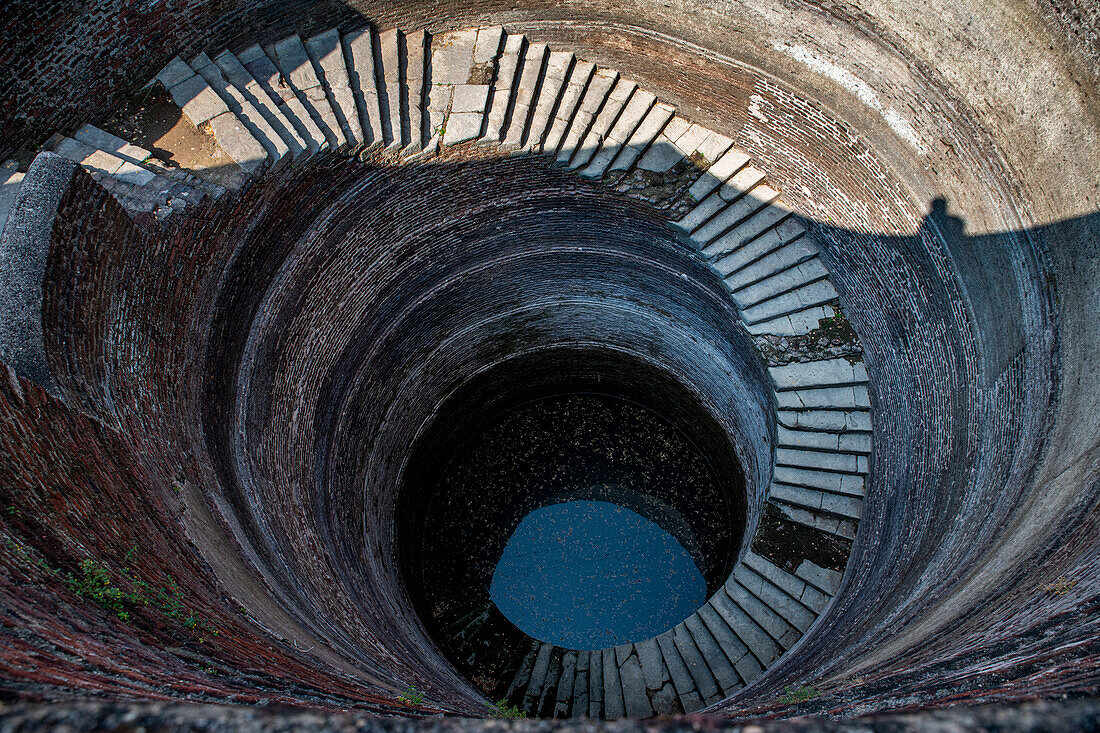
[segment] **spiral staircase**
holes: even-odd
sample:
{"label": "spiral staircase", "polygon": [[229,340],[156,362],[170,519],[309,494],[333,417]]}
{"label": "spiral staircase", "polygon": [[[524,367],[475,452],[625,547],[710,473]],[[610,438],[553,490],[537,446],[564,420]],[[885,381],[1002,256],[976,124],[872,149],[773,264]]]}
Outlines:
{"label": "spiral staircase", "polygon": [[[111,698],[274,704],[409,715],[484,712],[486,701],[504,700],[530,717],[611,719],[701,713],[838,715],[954,703],[1097,694],[1096,437],[1058,427],[1063,413],[1087,422],[1087,375],[1066,387],[1099,332],[1062,314],[1088,295],[1050,248],[1096,231],[1095,203],[1086,214],[1046,226],[966,231],[938,200],[916,215],[904,185],[930,174],[946,150],[970,167],[945,188],[1012,213],[1013,192],[1000,190],[999,159],[916,134],[922,111],[899,112],[839,66],[794,44],[772,50],[831,80],[877,115],[891,147],[921,162],[883,166],[843,114],[807,101],[760,71],[750,95],[714,71],[728,62],[652,31],[615,44],[528,17],[504,24],[308,24],[174,57],[112,111],[70,124],[0,171],[0,358],[6,431],[5,589],[2,598],[10,651],[0,656],[9,699]],[[681,377],[733,448],[744,536],[704,604],[653,638],[597,650],[570,649],[531,638],[499,613],[474,574],[436,585],[405,560],[412,447],[451,398],[514,356],[604,349]],[[660,58],[630,66],[631,48],[668,48],[670,65],[698,59],[698,91],[660,82]],[[110,568],[103,577],[133,594],[124,612],[78,581],[79,558]],[[523,378],[505,372],[498,403],[521,400]],[[618,368],[576,362],[612,383]],[[655,382],[623,382],[628,392],[656,391]],[[687,101],[725,95],[713,110]]]}

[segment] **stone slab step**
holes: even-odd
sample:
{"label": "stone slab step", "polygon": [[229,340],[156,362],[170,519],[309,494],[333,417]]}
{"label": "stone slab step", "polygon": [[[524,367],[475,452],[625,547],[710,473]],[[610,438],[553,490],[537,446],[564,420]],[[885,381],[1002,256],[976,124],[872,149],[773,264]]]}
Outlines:
{"label": "stone slab step", "polygon": [[[750,226],[750,223],[768,209],[779,198],[779,191],[765,184],[759,183],[752,188],[737,195],[735,199],[729,199],[728,204],[692,233],[691,238],[702,250],[705,256],[712,258],[718,257],[733,249],[718,241],[725,235],[741,228]],[[718,197],[723,199],[723,193],[731,183],[727,182],[718,188]]]}
{"label": "stone slab step", "polygon": [[723,590],[715,594],[710,601],[711,605],[755,657],[764,669],[781,654],[781,649],[767,632],[756,623],[730,596],[729,587],[733,583],[732,578]]}
{"label": "stone slab step", "polygon": [[685,625],[681,624],[672,630],[675,645],[688,672],[705,704],[709,705],[720,700],[722,696],[719,685],[693,638]]}
{"label": "stone slab step", "polygon": [[800,602],[801,589],[797,597],[790,594],[781,586],[774,583],[761,573],[754,570],[748,564],[743,562],[736,567],[734,575],[741,584],[787,623],[801,633],[805,633],[817,618],[817,614]]}
{"label": "stone slab step", "polygon": [[553,714],[553,718],[565,718],[569,716],[572,705],[572,700],[574,693],[574,686],[578,657],[578,651],[566,651],[563,656],[562,663],[562,671],[556,692],[556,700]]}
{"label": "stone slab step", "polygon": [[543,143],[553,119],[553,115],[563,91],[566,87],[567,77],[574,63],[574,56],[571,52],[558,52],[548,53],[544,77],[531,116],[524,147],[526,151],[536,153],[542,151]]}
{"label": "stone slab step", "polygon": [[636,129],[608,169],[610,172],[631,170],[653,143],[656,137],[671,119],[675,112],[675,108],[670,105],[657,101],[640,125]]}
{"label": "stone slab step", "polygon": [[[718,644],[729,661],[737,672],[739,678],[743,684],[747,684],[759,674],[761,669],[748,649],[709,602],[698,610],[698,615]],[[746,666],[746,657],[754,661]]]}
{"label": "stone slab step", "polygon": [[[791,254],[785,256],[787,265],[817,254],[817,249],[813,242],[803,238],[806,229],[796,218],[789,218],[780,223],[751,242],[731,251],[714,261],[714,267],[725,277],[737,275],[743,279],[745,283],[751,282],[785,266],[782,260],[778,261],[775,267],[766,271],[763,275],[752,277],[740,275],[741,271],[772,255],[777,255],[787,248],[793,247]],[[802,250],[811,249],[805,256]]]}
{"label": "stone slab step", "polygon": [[428,99],[428,125],[429,139],[425,149],[434,149],[437,144],[449,145],[475,138],[479,135],[490,88],[488,84],[469,84],[479,32],[477,28],[441,34],[432,39]]}
{"label": "stone slab step", "polygon": [[[674,226],[684,231],[690,232],[708,219],[721,208],[727,199],[717,195],[716,191],[748,166],[751,159],[746,153],[730,148],[688,188],[687,196],[699,204]],[[749,171],[739,180],[743,183],[747,181],[760,181],[763,173],[749,166]]]}
{"label": "stone slab step", "polygon": [[384,140],[387,149],[395,150],[403,148],[409,141],[402,121],[401,104],[400,35],[399,29],[391,29],[378,33],[378,40],[380,68],[376,68],[379,81],[378,85],[379,101],[382,113]]}
{"label": "stone slab step", "polygon": [[528,43],[521,60],[518,83],[512,95],[511,109],[502,143],[505,147],[518,148],[523,146],[526,140],[529,122],[537,96],[548,53],[548,45],[540,43]]}
{"label": "stone slab step", "polygon": [[[791,466],[777,461],[772,480],[792,485],[804,486],[818,490],[859,498],[864,495],[864,475],[822,470],[820,467],[809,468],[800,466]],[[825,454],[829,455],[842,455],[840,454]]]}
{"label": "stone slab step", "polygon": [[768,371],[778,390],[799,389],[833,385],[864,384],[869,380],[863,363],[851,363],[847,359],[839,358],[769,367]]}
{"label": "stone slab step", "polygon": [[808,560],[804,560],[795,571],[795,575],[810,584],[828,594],[835,595],[839,591],[843,576],[840,572],[823,568]]}
{"label": "stone slab step", "polygon": [[650,702],[646,684],[639,659],[632,646],[627,646],[628,653],[625,659],[619,663],[619,672],[623,691],[624,707],[626,716],[635,719],[651,717],[655,712]]}
{"label": "stone slab step", "polygon": [[343,147],[347,141],[336,114],[329,101],[325,90],[314,68],[300,36],[296,34],[276,42],[266,50],[268,55],[280,70],[284,78],[333,148]]}
{"label": "stone slab step", "polygon": [[837,300],[838,296],[831,283],[824,278],[786,292],[745,309],[741,313],[743,319],[750,325],[802,312],[815,306],[821,306]]}
{"label": "stone slab step", "polygon": [[589,670],[589,718],[603,718],[603,655],[601,651],[597,650],[590,653]]}
{"label": "stone slab step", "polygon": [[815,451],[798,448],[778,447],[776,463],[788,467],[799,467],[847,473],[867,474],[868,466],[868,457],[863,455]]}
{"label": "stone slab step", "polygon": [[504,48],[497,60],[497,66],[489,102],[489,110],[487,114],[483,140],[487,143],[499,143],[507,132],[505,128],[514,92],[518,83],[522,66],[522,55],[527,42],[522,34],[509,34],[505,36]]}
{"label": "stone slab step", "polygon": [[577,153],[579,148],[616,85],[619,78],[618,73],[612,70],[596,68],[585,90],[571,123],[565,132],[563,140],[558,150],[556,158],[557,163],[568,166]]}
{"label": "stone slab step", "polygon": [[624,146],[651,110],[656,101],[656,95],[636,88],[589,162],[578,174],[585,178],[598,179],[607,171]]}
{"label": "stone slab step", "polygon": [[750,551],[745,554],[743,562],[754,571],[816,614],[822,614],[832,596],[809,584],[803,579],[780,568],[765,558]]}
{"label": "stone slab step", "polygon": [[555,157],[567,133],[595,70],[595,64],[577,59],[573,64],[548,130],[545,135],[539,152]]}
{"label": "stone slab step", "polygon": [[290,160],[290,151],[287,145],[257,108],[235,86],[231,85],[222,72],[205,53],[201,53],[190,62],[191,67],[200,75],[222,100],[231,112],[252,136],[264,149],[272,170],[277,170]]}
{"label": "stone slab step", "polygon": [[638,163],[640,169],[653,172],[666,172],[685,159],[691,159],[696,166],[702,169],[708,168],[724,155],[732,145],[731,139],[675,115],[657,137]]}
{"label": "stone slab step", "polygon": [[249,103],[264,117],[268,124],[286,145],[290,155],[296,159],[301,159],[308,154],[309,148],[304,139],[280,108],[277,102],[272,99],[235,55],[226,50],[213,58],[213,62],[220,70],[227,82],[240,92]]}
{"label": "stone slab step", "polygon": [[[778,191],[775,196],[765,205],[757,209],[749,216],[715,237],[703,250],[706,257],[719,258],[744,246],[783,221],[793,213],[790,206],[778,198]],[[764,193],[771,187],[761,186],[751,194],[763,198],[770,198]]]}
{"label": "stone slab step", "polygon": [[744,311],[756,305],[776,298],[805,286],[825,279],[829,274],[823,263],[816,257],[775,273],[755,283],[738,290],[733,291],[732,296],[740,309]]}
{"label": "stone slab step", "polygon": [[624,717],[626,713],[621,679],[614,649],[603,649],[602,654],[603,696],[603,718],[607,720],[616,720]]}
{"label": "stone slab step", "polygon": [[542,643],[538,650],[525,691],[521,708],[530,715],[537,715],[539,703],[546,684],[549,672],[552,654],[554,649],[553,645]]}
{"label": "stone slab step", "polygon": [[851,431],[870,433],[872,429],[870,416],[866,411],[823,410],[795,411],[780,410],[776,413],[780,424],[790,429],[802,429],[823,432],[830,432],[839,433]]}
{"label": "stone slab step", "polygon": [[568,167],[576,169],[586,166],[592,161],[603,144],[604,140],[612,129],[637,87],[635,82],[619,78],[611,90],[580,144],[569,163]]}
{"label": "stone slab step", "polygon": [[674,714],[678,708],[676,691],[672,681],[671,675],[663,658],[659,645],[655,639],[649,639],[635,643],[634,647],[645,686],[652,693],[650,697],[654,711],[658,714]]}
{"label": "stone slab step", "polygon": [[408,130],[407,142],[402,153],[409,156],[422,150],[428,138],[423,112],[425,104],[425,88],[426,64],[430,53],[426,31],[421,30],[403,33],[405,60],[402,76],[402,112],[403,124]]}
{"label": "stone slab step", "polygon": [[384,135],[382,123],[382,110],[379,103],[378,80],[375,61],[376,44],[372,29],[368,27],[342,35],[342,43],[349,74],[349,82],[360,118],[364,147],[371,148],[384,144]]}
{"label": "stone slab step", "polygon": [[726,653],[699,616],[695,614],[685,620],[684,626],[692,638],[702,658],[721,690],[722,696],[728,696],[743,686],[742,682],[732,665]]}
{"label": "stone slab step", "polygon": [[871,435],[859,433],[838,433],[801,430],[792,430],[779,424],[777,430],[778,446],[785,447],[810,448],[814,449],[829,450],[851,453],[869,454],[871,449]]}
{"label": "stone slab step", "polygon": [[591,651],[578,651],[576,669],[574,677],[573,691],[570,703],[569,715],[573,717],[583,717],[590,714],[589,704],[590,686],[589,676]]}
{"label": "stone slab step", "polygon": [[835,387],[831,386],[783,391],[777,393],[777,404],[782,409],[810,409],[815,408],[846,409],[870,409],[869,393],[866,385],[860,384],[854,385]]}
{"label": "stone slab step", "polygon": [[696,687],[694,680],[688,671],[687,667],[675,643],[675,636],[673,631],[669,631],[655,637],[668,670],[681,705],[685,713],[690,713],[703,708],[705,704]]}
{"label": "stone slab step", "polygon": [[275,104],[294,128],[308,149],[312,152],[329,149],[330,145],[327,137],[289,84],[285,80],[274,62],[259,45],[253,45],[236,54],[238,59],[260,87]]}
{"label": "stone slab step", "polygon": [[825,513],[842,518],[857,520],[862,517],[862,501],[859,497],[841,496],[813,489],[808,487],[788,484],[778,481],[773,481],[769,490],[769,498],[790,506],[808,509],[816,512]]}
{"label": "stone slab step", "polygon": [[822,319],[834,317],[839,312],[830,302],[822,305],[813,306],[783,315],[753,323],[746,323],[746,328],[751,335],[759,335],[768,334],[780,336],[795,336],[805,334],[819,327]]}
{"label": "stone slab step", "polygon": [[789,520],[834,536],[850,540],[854,540],[858,526],[857,520],[841,517],[833,514],[791,503],[781,499],[769,497],[768,502],[774,506]]}
{"label": "stone slab step", "polygon": [[[686,215],[680,220],[673,223],[675,227],[689,233],[693,242],[700,248],[705,247],[713,237],[721,233],[722,229],[704,229],[712,219],[723,213],[728,207],[764,181],[765,173],[749,164],[737,170],[727,181],[720,184],[708,194]],[[743,206],[733,210],[739,215],[728,224],[732,225],[761,205],[757,199],[751,199],[748,210]],[[700,182],[696,181],[692,189]]]}
{"label": "stone slab step", "polygon": [[351,87],[350,73],[340,34],[337,28],[331,28],[304,41],[305,50],[313,64],[315,73],[326,91],[329,102],[348,144],[356,146],[365,144],[365,137],[359,114],[356,100]]}

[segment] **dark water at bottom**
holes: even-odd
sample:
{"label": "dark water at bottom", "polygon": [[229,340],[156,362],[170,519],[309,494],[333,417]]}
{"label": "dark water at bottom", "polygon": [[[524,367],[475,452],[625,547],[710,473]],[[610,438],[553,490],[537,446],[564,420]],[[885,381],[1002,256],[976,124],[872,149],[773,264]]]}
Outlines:
{"label": "dark water at bottom", "polygon": [[687,550],[669,533],[630,509],[602,501],[571,501],[543,507],[528,514],[514,531],[495,570],[490,590],[491,598],[504,615],[526,633],[540,640],[573,649],[596,649],[646,639],[667,630],[694,612],[706,600],[705,580]]}

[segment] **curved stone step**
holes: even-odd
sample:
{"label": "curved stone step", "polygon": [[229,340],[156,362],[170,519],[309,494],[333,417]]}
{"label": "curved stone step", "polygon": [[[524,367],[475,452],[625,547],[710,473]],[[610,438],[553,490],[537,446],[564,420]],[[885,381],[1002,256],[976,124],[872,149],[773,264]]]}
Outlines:
{"label": "curved stone step", "polygon": [[684,626],[694,642],[703,660],[714,679],[719,685],[722,696],[727,696],[744,686],[731,661],[727,654],[698,614],[694,614],[684,621]]}
{"label": "curved stone step", "polygon": [[578,172],[581,177],[595,179],[602,177],[622,149],[628,139],[632,136],[656,102],[656,96],[636,87],[604,138],[600,139],[588,164]]}
{"label": "curved stone step", "polygon": [[568,166],[618,81],[618,72],[597,67],[589,80],[571,123],[564,133],[563,140],[557,152],[556,160],[559,164]]}
{"label": "curved stone step", "polygon": [[[779,191],[765,183],[760,183],[731,199],[725,199],[728,204],[692,233],[691,237],[701,249],[705,257],[713,258],[729,252],[733,247],[726,248],[723,237],[745,226],[766,212],[779,197]],[[722,198],[730,184],[728,183],[718,188],[718,197]]]}
{"label": "curved stone step", "polygon": [[506,131],[505,126],[512,103],[513,94],[519,78],[522,56],[526,43],[525,37],[520,34],[506,34],[503,51],[498,57],[496,71],[489,99],[489,109],[486,120],[483,141],[487,143],[499,143]]}
{"label": "curved stone step", "polygon": [[248,99],[243,93],[229,82],[219,67],[204,53],[200,53],[188,63],[196,73],[203,78],[225,103],[229,110],[261,145],[265,151],[272,171],[276,171],[291,160],[290,148],[259,110]]}
{"label": "curved stone step", "polygon": [[506,147],[517,149],[523,146],[526,140],[529,122],[541,82],[548,55],[548,48],[546,44],[528,42],[520,57],[517,83],[511,96],[510,109],[504,129],[502,144]]}
{"label": "curved stone step", "polygon": [[685,713],[690,713],[703,708],[705,703],[700,695],[683,659],[675,643],[674,633],[670,631],[659,635],[655,639],[667,667],[682,708]]}
{"label": "curved stone step", "polygon": [[288,84],[332,147],[336,148],[343,147],[347,142],[345,135],[311,60],[299,35],[295,34],[278,41],[264,49],[281,73],[284,81]]}
{"label": "curved stone step", "polygon": [[595,64],[577,59],[573,63],[548,129],[543,139],[540,149],[536,151],[552,156],[556,156],[568,131],[595,70]]}
{"label": "curved stone step", "polygon": [[818,249],[813,241],[805,237],[805,228],[796,218],[788,218],[762,233],[759,237],[728,252],[712,263],[716,270],[721,273],[733,290],[756,281],[786,267],[817,255]]}
{"label": "curved stone step", "polygon": [[284,79],[278,67],[259,45],[253,45],[236,54],[237,58],[269,98],[274,103],[296,130],[302,140],[311,152],[329,149],[330,144],[321,128],[291,87]]}
{"label": "curved stone step", "polygon": [[611,130],[637,88],[637,83],[619,77],[606,98],[568,164],[569,169],[577,169],[586,166],[591,162],[603,144],[605,138]]}
{"label": "curved stone step", "polygon": [[767,576],[755,570],[747,562],[742,562],[735,569],[735,576],[741,584],[790,626],[803,635],[816,619],[818,614],[801,603],[798,598],[787,592],[784,587],[771,581]]}
{"label": "curved stone step", "polygon": [[326,93],[331,107],[348,143],[355,146],[364,144],[366,141],[355,98],[351,88],[351,78],[340,34],[337,28],[331,28],[304,41],[305,50],[313,64],[314,70]]}
{"label": "curved stone step", "polygon": [[554,114],[566,85],[567,78],[574,64],[574,55],[569,52],[551,51],[547,56],[546,68],[536,101],[534,105],[526,135],[524,150],[535,153],[541,152],[544,140],[549,130]]}
{"label": "curved stone step", "polygon": [[369,149],[384,143],[384,135],[382,123],[382,113],[379,101],[378,82],[375,60],[377,46],[373,31],[369,27],[343,34],[342,43],[349,74],[349,82],[359,115],[363,137],[362,144]]}
{"label": "curved stone step", "polygon": [[228,51],[224,51],[213,58],[213,62],[221,71],[227,81],[237,89],[264,118],[286,145],[291,155],[297,160],[305,159],[311,151],[305,140],[277,104],[260,85],[236,56]]}

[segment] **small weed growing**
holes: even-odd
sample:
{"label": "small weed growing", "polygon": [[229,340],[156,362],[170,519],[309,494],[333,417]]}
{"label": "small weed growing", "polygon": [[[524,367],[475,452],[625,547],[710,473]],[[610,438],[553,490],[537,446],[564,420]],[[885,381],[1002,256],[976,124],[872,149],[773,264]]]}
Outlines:
{"label": "small weed growing", "polygon": [[413,705],[419,705],[423,703],[424,699],[423,694],[416,689],[413,685],[409,685],[403,693],[398,697],[398,701]]}
{"label": "small weed growing", "polygon": [[490,717],[505,719],[524,719],[527,717],[525,712],[521,710],[516,706],[509,706],[506,699],[502,699],[497,702],[487,706]]}
{"label": "small weed growing", "polygon": [[807,701],[818,697],[818,692],[811,687],[802,685],[800,686],[787,686],[779,699],[780,703],[788,705]]}

